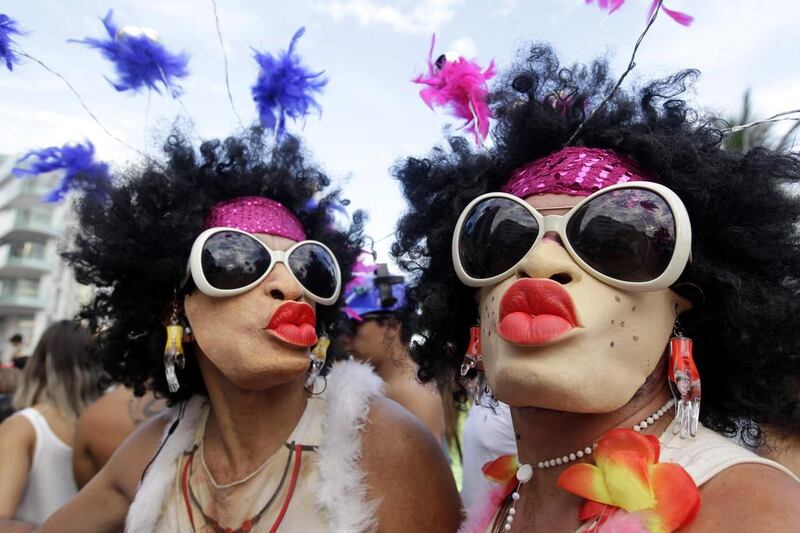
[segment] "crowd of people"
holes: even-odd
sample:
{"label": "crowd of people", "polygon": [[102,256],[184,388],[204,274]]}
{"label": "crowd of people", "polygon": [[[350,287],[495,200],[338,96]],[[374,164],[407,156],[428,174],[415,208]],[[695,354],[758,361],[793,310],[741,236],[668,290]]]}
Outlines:
{"label": "crowd of people", "polygon": [[[685,94],[696,72],[689,70],[632,89],[609,92],[614,83],[605,60],[565,68],[547,45],[531,45],[492,90],[493,147],[477,150],[457,135],[423,156],[408,156],[393,167],[407,205],[391,251],[404,276],[377,262],[364,265],[363,212],[344,225],[333,216],[343,201],[297,137],[268,138],[259,127],[196,147],[177,129],[166,139],[163,150],[76,200],[77,227],[63,253],[79,281],[97,289],[75,320],[56,322],[43,334],[23,370],[0,368],[0,395],[12,398],[0,437],[0,531],[402,532],[546,532],[793,531],[799,522],[800,324],[799,155],[756,148],[744,154],[724,150],[720,124],[693,107]],[[462,464],[463,480],[453,478],[454,463]]]}

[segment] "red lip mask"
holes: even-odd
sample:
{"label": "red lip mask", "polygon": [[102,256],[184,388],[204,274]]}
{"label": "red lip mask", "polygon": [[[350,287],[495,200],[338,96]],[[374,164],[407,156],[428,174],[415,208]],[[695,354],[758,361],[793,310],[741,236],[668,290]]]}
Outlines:
{"label": "red lip mask", "polygon": [[500,303],[498,333],[506,341],[514,344],[532,346],[543,345],[560,337],[577,326],[577,320],[572,299],[559,283],[546,279],[523,279],[514,283],[505,293]]}
{"label": "red lip mask", "polygon": [[310,347],[317,342],[315,310],[308,304],[289,301],[280,305],[273,313],[264,329],[279,339],[289,344],[300,347]]}

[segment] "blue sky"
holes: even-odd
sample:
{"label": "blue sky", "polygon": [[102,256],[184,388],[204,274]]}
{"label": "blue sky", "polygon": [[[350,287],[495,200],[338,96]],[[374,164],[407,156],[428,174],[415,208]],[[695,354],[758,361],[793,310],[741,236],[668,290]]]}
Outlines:
{"label": "blue sky", "polygon": [[[258,71],[250,47],[271,51],[285,48],[297,27],[307,26],[298,48],[308,66],[325,70],[330,81],[320,100],[325,113],[290,128],[305,138],[317,159],[357,207],[370,212],[369,233],[379,240],[391,234],[404,203],[387,169],[402,155],[423,154],[442,138],[442,128],[453,121],[424,107],[410,78],[424,70],[431,32],[437,32],[437,51],[459,50],[485,64],[493,57],[501,70],[527,40],[552,41],[566,62],[587,60],[598,54],[610,54],[615,69],[620,72],[645,21],[650,0],[630,0],[612,17],[580,0],[295,0],[288,2],[237,0],[217,0],[235,105],[246,122],[256,118],[249,91]],[[113,76],[110,66],[96,52],[65,40],[103,34],[100,18],[112,7],[119,24],[154,28],[167,48],[189,52],[191,76],[185,80],[182,101],[194,120],[198,138],[223,137],[238,126],[225,92],[223,63],[210,0],[122,0],[110,1],[2,0],[0,11],[18,20],[29,33],[17,41],[23,49],[68,77],[108,129],[136,148],[151,149],[155,131],[163,131],[181,110],[172,98],[156,95],[117,93],[102,77]],[[744,89],[751,88],[756,115],[763,116],[800,107],[800,34],[795,27],[800,15],[800,4],[794,0],[666,0],[667,7],[688,12],[697,20],[687,29],[664,17],[657,21],[638,55],[637,68],[627,82],[666,74],[689,65],[703,72],[697,91],[698,104],[721,113],[738,109]],[[87,138],[96,144],[100,156],[121,165],[137,155],[104,134],[90,119],[61,81],[29,62],[10,73],[0,69],[0,153],[10,153]],[[384,259],[392,238],[388,236],[377,245]]]}

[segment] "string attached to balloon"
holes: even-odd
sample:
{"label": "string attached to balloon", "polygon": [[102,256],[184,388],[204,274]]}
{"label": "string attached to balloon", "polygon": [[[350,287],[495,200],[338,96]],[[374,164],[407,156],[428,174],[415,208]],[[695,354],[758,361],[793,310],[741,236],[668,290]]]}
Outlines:
{"label": "string attached to balloon", "polygon": [[243,122],[235,106],[230,86],[229,77],[228,59],[221,30],[216,0],[211,0],[212,4],[218,38],[223,57],[225,77],[225,83],[229,102],[234,113],[237,118],[240,128],[244,129]]}
{"label": "string attached to balloon", "polygon": [[0,60],[6,63],[8,70],[13,71],[13,65],[22,63],[19,58],[24,58],[37,64],[50,74],[58,78],[76,98],[83,109],[104,133],[122,145],[147,159],[153,161],[147,154],[131,145],[110,131],[91,109],[78,91],[69,80],[42,60],[28,53],[19,47],[13,40],[13,36],[21,36],[26,33],[19,28],[18,22],[4,14],[0,13]]}

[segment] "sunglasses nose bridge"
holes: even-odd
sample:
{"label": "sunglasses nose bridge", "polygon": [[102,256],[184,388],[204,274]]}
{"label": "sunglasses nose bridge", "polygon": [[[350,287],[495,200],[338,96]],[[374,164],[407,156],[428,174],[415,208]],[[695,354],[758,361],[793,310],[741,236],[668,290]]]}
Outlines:
{"label": "sunglasses nose bridge", "polygon": [[[583,271],[575,262],[558,239],[543,238],[530,250],[518,265],[516,275],[519,278],[551,279],[563,284],[579,281],[583,278]],[[558,235],[554,232],[548,232],[552,235]]]}
{"label": "sunglasses nose bridge", "polygon": [[301,299],[304,294],[304,289],[291,273],[283,257],[274,259],[275,263],[267,277],[261,283],[261,288],[266,294],[270,295],[273,299],[287,301],[297,301]]}

